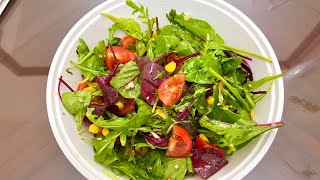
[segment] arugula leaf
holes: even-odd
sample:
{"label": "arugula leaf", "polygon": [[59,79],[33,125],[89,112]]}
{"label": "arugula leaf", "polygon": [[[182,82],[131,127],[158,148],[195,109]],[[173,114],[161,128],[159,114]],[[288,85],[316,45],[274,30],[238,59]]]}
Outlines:
{"label": "arugula leaf", "polygon": [[268,82],[284,76],[284,74],[277,74],[279,75],[268,76],[258,80],[254,81],[249,81],[247,84],[251,92],[252,91],[253,91],[257,89],[264,84]]}
{"label": "arugula leaf", "polygon": [[203,85],[197,84],[192,88],[191,92],[184,97],[180,100],[179,104],[173,105],[172,108],[177,112],[182,112],[190,103],[193,99],[196,99],[197,101],[198,102],[193,104],[191,112],[192,116],[195,116],[195,110],[197,110],[198,111],[200,115],[202,115],[208,112],[209,108],[208,110],[209,106],[205,103],[206,101],[205,93],[209,90],[211,89],[206,87]]}
{"label": "arugula leaf", "polygon": [[71,65],[72,64],[76,67],[81,70],[85,78],[87,78],[91,80],[96,76],[100,77],[101,76],[109,74],[106,70],[106,68],[104,60],[106,49],[104,40],[100,41],[93,49],[93,50],[89,51],[88,47],[84,41],[83,39],[79,39],[80,45],[79,44],[77,48],[78,56],[78,63],[71,61]]}
{"label": "arugula leaf", "polygon": [[218,139],[216,139],[218,143],[219,146],[224,148],[228,148],[227,154],[231,154],[238,149],[236,147],[258,136],[263,133],[272,129],[281,127],[283,125],[267,126],[253,126],[234,124],[230,124],[215,120],[210,120],[207,116],[203,116],[200,120],[200,126],[208,129],[213,132],[217,134]]}
{"label": "arugula leaf", "polygon": [[115,32],[119,29],[120,29],[119,25],[118,23],[114,23],[110,28],[108,28],[109,33],[108,44],[114,46],[119,44],[120,40],[120,38],[114,37]]}
{"label": "arugula leaf", "polygon": [[111,119],[105,120],[102,116],[98,117],[98,116],[93,114],[94,108],[87,108],[87,110],[86,115],[91,122],[101,127],[116,130],[123,133],[123,134],[132,136],[133,134],[132,130],[139,128],[143,125],[147,123],[151,119],[152,111],[150,106],[144,101],[139,99],[135,99],[138,105],[138,112],[136,113],[132,113],[128,115],[125,117],[112,116]]}
{"label": "arugula leaf", "polygon": [[91,97],[90,92],[86,91],[78,91],[74,92],[66,92],[62,94],[62,102],[66,110],[71,114],[75,116],[75,118],[77,125],[77,130],[80,130],[82,125],[83,120],[86,110],[86,109],[89,105],[91,100]]}
{"label": "arugula leaf", "polygon": [[140,96],[140,82],[139,78],[137,78],[140,73],[138,65],[133,61],[129,61],[131,62],[126,63],[122,68],[110,82],[111,86],[119,93],[124,97],[127,98],[136,98]]}
{"label": "arugula leaf", "polygon": [[126,4],[135,10],[133,11],[132,15],[138,12],[141,14],[138,17],[146,20],[142,23],[144,23],[148,25],[148,31],[147,29],[146,33],[144,37],[147,39],[144,41],[148,42],[148,41],[151,36],[153,27],[155,23],[155,18],[151,18],[149,17],[149,13],[148,8],[146,8],[141,4],[140,3],[140,7],[136,5],[133,1],[129,0],[126,0]]}
{"label": "arugula leaf", "polygon": [[[96,137],[92,139],[92,145],[95,151],[94,160],[101,163],[105,164],[109,164],[112,162],[116,161],[118,158],[115,152],[114,151],[114,147],[116,139],[121,135],[121,132],[113,131],[112,131],[104,137]],[[114,156],[112,158],[108,157],[110,156]]]}
{"label": "arugula leaf", "polygon": [[117,23],[119,28],[125,32],[125,33],[130,35],[134,37],[139,40],[140,40],[143,38],[143,34],[141,30],[141,28],[138,22],[131,18],[123,18],[121,17],[119,18],[107,13],[102,13],[100,14],[108,18],[114,22],[115,23]]}
{"label": "arugula leaf", "polygon": [[215,81],[215,75],[208,73],[209,69],[211,68],[215,70],[218,74],[222,74],[222,68],[220,64],[214,56],[211,56],[207,55],[205,56],[199,56],[191,58],[185,62],[185,63],[183,67],[183,71],[186,75],[186,80],[190,82],[194,82],[200,84],[213,84]]}

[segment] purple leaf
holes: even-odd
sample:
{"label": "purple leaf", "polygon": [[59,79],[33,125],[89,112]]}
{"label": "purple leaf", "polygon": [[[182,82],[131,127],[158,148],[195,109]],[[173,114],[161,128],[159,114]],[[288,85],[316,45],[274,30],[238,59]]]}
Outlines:
{"label": "purple leaf", "polygon": [[149,58],[145,56],[146,57],[141,57],[136,60],[136,62],[140,70],[140,77],[142,80],[145,79],[147,80],[158,88],[163,81],[168,77],[168,74],[166,72],[162,77],[155,80],[154,80],[158,73],[165,72],[165,71],[164,67],[156,63],[152,62]]}
{"label": "purple leaf", "polygon": [[191,111],[191,107],[195,101],[197,99],[193,99],[183,111],[178,115],[177,120],[178,121],[182,121],[186,120]]}
{"label": "purple leaf", "polygon": [[150,143],[155,146],[162,147],[166,147],[168,145],[168,141],[164,135],[157,135],[157,137],[152,136],[151,133],[148,133],[144,134],[145,139]]}
{"label": "purple leaf", "polygon": [[102,115],[105,119],[104,115],[105,116],[104,112],[106,107],[106,105],[95,105],[91,104],[90,106],[89,104],[89,108],[94,108],[93,114],[97,115],[99,117]]}
{"label": "purple leaf", "polygon": [[228,164],[228,162],[223,155],[222,155],[217,151],[211,148],[203,148],[201,149],[195,149],[192,151],[193,155],[191,158],[192,160],[193,167],[198,175],[200,175],[202,178],[207,179],[218,171],[227,164]]}
{"label": "purple leaf", "polygon": [[102,91],[103,96],[105,105],[107,106],[111,104],[115,103],[118,97],[118,95],[117,91],[113,89],[110,85],[108,85],[110,81],[110,76],[105,76],[97,78],[97,82],[100,87]]}
{"label": "purple leaf", "polygon": [[145,66],[143,70],[143,79],[145,79],[152,83],[154,85],[158,88],[163,81],[168,77],[168,74],[166,73],[160,78],[155,79],[156,75],[157,77],[158,73],[160,73],[164,71],[165,73],[165,71],[164,67],[156,63],[150,63]]}
{"label": "purple leaf", "polygon": [[[251,69],[249,65],[244,58],[241,63],[241,67],[247,71],[248,79],[251,81],[253,81],[253,74]],[[244,83],[246,83],[245,81]]]}
{"label": "purple leaf", "polygon": [[156,98],[156,93],[155,93],[157,88],[147,80],[145,78],[142,82],[140,91],[141,93],[141,97],[146,100],[147,103],[152,106],[155,102],[157,97]]}

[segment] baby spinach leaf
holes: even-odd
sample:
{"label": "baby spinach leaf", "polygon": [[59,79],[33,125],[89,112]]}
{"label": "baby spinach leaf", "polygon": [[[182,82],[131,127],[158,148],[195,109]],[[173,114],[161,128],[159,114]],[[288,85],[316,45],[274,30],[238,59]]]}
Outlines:
{"label": "baby spinach leaf", "polygon": [[110,82],[111,86],[119,93],[124,97],[127,98],[136,98],[140,96],[140,80],[137,78],[140,73],[139,68],[135,62],[133,61],[129,61],[131,62],[126,63],[122,68]]}
{"label": "baby spinach leaf", "polygon": [[163,179],[167,179],[171,178],[173,180],[183,180],[187,172],[193,173],[192,163],[191,162],[190,157],[185,157],[187,158],[168,158],[168,160],[164,165],[165,172],[164,177]]}
{"label": "baby spinach leaf", "polygon": [[235,70],[239,68],[242,61],[242,58],[238,57],[233,57],[229,58],[224,58],[221,62],[224,74],[226,74],[230,72],[231,71]]}
{"label": "baby spinach leaf", "polygon": [[172,23],[174,24],[178,24],[183,27],[194,33],[197,36],[204,40],[211,39],[211,40],[215,39],[216,34],[214,29],[205,21],[197,19],[191,18],[187,20],[185,20],[185,14],[183,13],[182,12],[179,16],[176,12],[176,10],[171,10],[167,16],[168,20]]}
{"label": "baby spinach leaf", "polygon": [[62,102],[66,110],[71,114],[75,116],[75,118],[77,125],[77,130],[80,130],[82,125],[83,120],[86,110],[86,109],[89,105],[91,100],[91,96],[90,92],[86,91],[78,91],[74,92],[66,92],[62,94]]}
{"label": "baby spinach leaf", "polygon": [[141,28],[138,22],[131,18],[123,18],[121,17],[119,18],[107,13],[102,13],[100,14],[108,18],[113,21],[113,22],[118,24],[119,28],[125,32],[125,33],[130,35],[134,37],[139,40],[140,40],[143,38],[143,34],[141,30]]}
{"label": "baby spinach leaf", "polygon": [[218,74],[222,74],[222,68],[220,64],[214,56],[197,56],[187,60],[183,67],[183,71],[186,75],[186,80],[190,82],[194,82],[200,84],[213,84],[215,81],[215,77],[212,73],[208,73],[210,68],[214,69]]}
{"label": "baby spinach leaf", "polygon": [[249,81],[247,84],[251,92],[252,91],[253,91],[257,89],[263,85],[264,84],[268,82],[284,76],[284,74],[277,74],[279,75],[268,76],[258,80],[254,81]]}
{"label": "baby spinach leaf", "polygon": [[154,47],[153,52],[156,58],[164,53],[168,53],[170,52],[170,48],[176,46],[180,43],[180,39],[173,35],[168,36],[166,35],[160,35],[155,39],[154,44],[155,44]]}
{"label": "baby spinach leaf", "polygon": [[272,129],[281,127],[283,125],[267,126],[253,126],[234,124],[230,124],[215,120],[212,120],[205,116],[203,116],[200,120],[200,126],[206,128],[220,136],[220,140],[219,138],[218,143],[219,146],[224,148],[228,148],[227,154],[230,154],[237,150],[236,147],[258,136],[263,133]]}

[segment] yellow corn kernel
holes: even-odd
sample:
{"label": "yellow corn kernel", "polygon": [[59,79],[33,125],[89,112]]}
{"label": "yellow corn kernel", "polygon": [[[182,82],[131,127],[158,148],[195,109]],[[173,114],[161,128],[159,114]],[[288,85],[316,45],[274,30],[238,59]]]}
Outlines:
{"label": "yellow corn kernel", "polygon": [[163,118],[163,119],[167,119],[167,114],[162,110],[164,109],[158,108],[157,108],[155,112],[155,114],[156,114]]}
{"label": "yellow corn kernel", "polygon": [[121,110],[125,107],[124,106],[123,102],[119,101],[118,100],[115,104],[117,107],[118,105],[119,110]]}
{"label": "yellow corn kernel", "polygon": [[165,66],[165,70],[170,73],[174,72],[176,68],[176,63],[173,61],[169,63]]}
{"label": "yellow corn kernel", "polygon": [[219,86],[224,87],[224,83],[221,81],[219,81]]}
{"label": "yellow corn kernel", "polygon": [[156,30],[152,32],[152,38],[155,39],[157,38],[157,31]]}
{"label": "yellow corn kernel", "polygon": [[214,102],[214,97],[213,96],[209,96],[207,99],[207,103],[208,105],[212,105]]}
{"label": "yellow corn kernel", "polygon": [[199,137],[204,141],[208,143],[209,143],[209,141],[207,137],[202,133],[198,135],[200,136]]}
{"label": "yellow corn kernel", "polygon": [[87,87],[82,90],[89,91],[92,93],[96,91],[93,87]]}
{"label": "yellow corn kernel", "polygon": [[109,135],[110,130],[109,132],[109,129],[105,128],[102,129],[102,133],[105,137],[108,133]]}
{"label": "yellow corn kernel", "polygon": [[251,115],[251,119],[253,119],[255,115],[253,110],[252,112],[251,110],[250,117]]}
{"label": "yellow corn kernel", "polygon": [[101,131],[101,127],[100,127],[95,124],[91,124],[89,127],[88,131],[92,133],[97,134]]}

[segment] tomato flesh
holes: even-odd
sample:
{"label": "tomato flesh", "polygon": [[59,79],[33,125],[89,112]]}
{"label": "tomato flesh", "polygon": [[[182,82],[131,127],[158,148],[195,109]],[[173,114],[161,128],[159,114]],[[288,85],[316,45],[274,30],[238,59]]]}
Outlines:
{"label": "tomato flesh", "polygon": [[204,141],[198,136],[196,136],[195,141],[196,147],[199,149],[206,148],[210,148],[217,151],[222,155],[224,156],[225,154],[225,150],[214,144],[208,143]]}
{"label": "tomato flesh", "polygon": [[180,99],[183,93],[185,86],[186,83],[184,74],[181,74],[176,77],[172,76],[168,78],[161,83],[159,87],[158,94],[159,99],[163,102],[163,104],[167,106],[171,106],[177,103]]}
{"label": "tomato flesh", "polygon": [[[113,54],[112,52],[113,49],[116,58],[118,62],[118,63],[123,64],[127,63],[127,62],[135,60],[135,59],[137,56],[137,55],[129,50],[119,46],[112,46],[107,49],[106,54],[105,61],[108,69],[111,71],[113,70],[116,64],[116,62]],[[111,49],[112,47],[112,50]]]}
{"label": "tomato flesh", "polygon": [[126,49],[133,48],[135,45],[136,39],[133,37],[129,35],[126,36],[121,39],[122,46],[121,44],[121,46]]}
{"label": "tomato flesh", "polygon": [[113,113],[117,115],[122,116],[130,113],[135,110],[136,106],[136,102],[132,99],[125,98],[119,95],[117,101],[115,102],[119,102],[119,101],[123,103],[123,107],[124,108],[120,109],[119,108],[117,105],[113,104],[107,107],[108,110]]}
{"label": "tomato flesh", "polygon": [[171,138],[169,139],[169,143],[168,147],[166,151],[166,155],[169,157],[176,158],[182,158],[187,156],[191,153],[192,147],[192,142],[191,137],[187,131],[183,128],[177,125],[174,125],[173,128],[173,132]]}
{"label": "tomato flesh", "polygon": [[89,86],[88,85],[86,82],[82,82],[84,83],[80,83],[77,88],[77,91],[79,91],[84,89]]}

